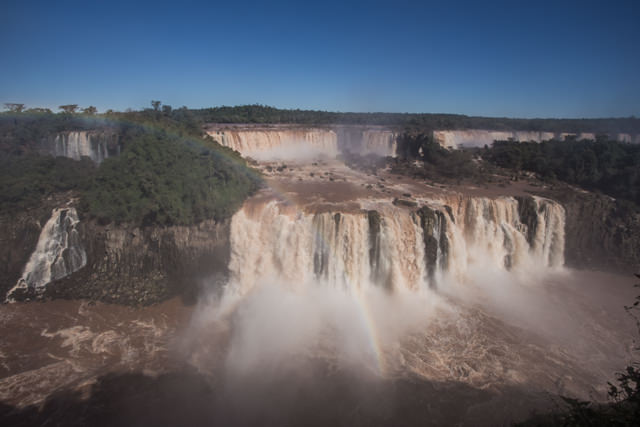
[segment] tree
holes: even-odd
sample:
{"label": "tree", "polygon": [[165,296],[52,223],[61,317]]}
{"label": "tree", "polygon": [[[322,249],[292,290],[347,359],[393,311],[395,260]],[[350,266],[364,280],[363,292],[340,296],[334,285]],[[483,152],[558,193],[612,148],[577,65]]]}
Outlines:
{"label": "tree", "polygon": [[172,107],[169,105],[163,105],[162,108],[162,112],[166,115],[170,115],[172,111]]}
{"label": "tree", "polygon": [[25,104],[15,103],[5,103],[5,107],[12,112],[21,113],[24,109],[25,108]]}
{"label": "tree", "polygon": [[71,114],[75,113],[78,107],[78,105],[76,104],[69,104],[67,105],[62,105],[58,107],[58,108],[62,110],[66,113]]}
{"label": "tree", "polygon": [[28,113],[38,113],[40,114],[45,113],[50,114],[53,112],[48,108],[32,108],[25,111]]}
{"label": "tree", "polygon": [[88,107],[83,109],[84,114],[93,115],[97,113],[97,108],[94,106],[90,106]]}
{"label": "tree", "polygon": [[159,111],[161,105],[161,101],[156,100],[152,100],[151,103],[152,106],[155,111]]}

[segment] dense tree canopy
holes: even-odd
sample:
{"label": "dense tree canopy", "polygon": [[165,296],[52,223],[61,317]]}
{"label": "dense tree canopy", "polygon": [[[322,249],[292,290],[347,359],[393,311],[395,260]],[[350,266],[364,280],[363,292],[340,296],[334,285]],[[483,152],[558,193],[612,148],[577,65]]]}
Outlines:
{"label": "dense tree canopy", "polygon": [[[204,136],[200,126],[189,110],[183,109],[158,111],[149,109],[141,112],[115,113],[104,115],[81,115],[40,113],[34,114],[0,114],[0,158],[2,169],[0,176],[0,199],[3,211],[31,206],[46,195],[65,190],[74,190],[80,195],[82,212],[106,222],[112,221],[149,225],[189,224],[207,219],[221,220],[232,215],[246,197],[259,187],[261,179],[238,154]],[[122,150],[120,156],[107,159],[98,168],[87,158],[79,162],[69,159],[38,156],[38,144],[43,138],[65,131],[92,129],[117,133]]]}
{"label": "dense tree canopy", "polygon": [[85,189],[96,170],[94,163],[88,159],[77,161],[68,158],[32,155],[16,156],[0,158],[0,210],[5,212],[30,208],[40,203],[42,198],[56,192]]}
{"label": "dense tree canopy", "polygon": [[258,188],[259,180],[256,174],[251,171],[229,150],[220,150],[195,143],[185,144],[179,137],[160,132],[150,132],[136,138],[119,157],[107,159],[100,167],[84,195],[86,211],[101,219],[107,221],[170,225],[177,224],[189,224],[207,219],[221,220],[230,216],[238,209],[246,197]]}
{"label": "dense tree canopy", "polygon": [[558,179],[591,190],[598,190],[611,196],[632,201],[640,205],[640,145],[599,139],[595,141],[587,140],[546,141],[541,143],[529,142],[496,141],[491,148],[486,148],[482,153],[483,158],[501,167],[534,172],[544,179]]}

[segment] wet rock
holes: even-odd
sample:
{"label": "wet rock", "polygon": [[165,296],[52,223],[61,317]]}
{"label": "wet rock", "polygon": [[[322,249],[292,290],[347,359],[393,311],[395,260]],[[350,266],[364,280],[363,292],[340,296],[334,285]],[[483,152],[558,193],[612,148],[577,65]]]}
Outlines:
{"label": "wet rock", "polygon": [[406,200],[397,198],[394,198],[392,202],[393,204],[397,206],[416,207],[417,205],[417,203],[413,201]]}

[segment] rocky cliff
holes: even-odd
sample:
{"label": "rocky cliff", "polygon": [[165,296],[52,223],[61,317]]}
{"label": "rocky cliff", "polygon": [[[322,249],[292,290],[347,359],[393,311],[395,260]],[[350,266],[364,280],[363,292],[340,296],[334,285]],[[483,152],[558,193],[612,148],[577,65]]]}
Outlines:
{"label": "rocky cliff", "polygon": [[545,195],[561,202],[566,211],[566,265],[574,267],[627,273],[640,272],[640,213],[635,212],[623,202],[617,201],[607,196],[575,189],[562,189],[546,192]]}
{"label": "rocky cliff", "polygon": [[155,227],[140,228],[131,226],[101,225],[94,221],[82,218],[73,226],[77,236],[77,243],[86,257],[83,264],[61,275],[52,275],[47,280],[32,284],[22,279],[29,276],[32,257],[50,258],[53,265],[57,256],[52,249],[54,245],[42,243],[47,226],[60,212],[60,197],[46,201],[41,208],[11,216],[4,214],[0,220],[0,235],[2,239],[0,274],[0,297],[7,298],[9,291],[18,286],[20,290],[11,294],[13,300],[32,299],[37,297],[80,298],[127,304],[147,304],[154,303],[175,295],[194,296],[201,279],[217,274],[225,274],[229,258],[228,223],[219,223],[207,221],[191,226]]}

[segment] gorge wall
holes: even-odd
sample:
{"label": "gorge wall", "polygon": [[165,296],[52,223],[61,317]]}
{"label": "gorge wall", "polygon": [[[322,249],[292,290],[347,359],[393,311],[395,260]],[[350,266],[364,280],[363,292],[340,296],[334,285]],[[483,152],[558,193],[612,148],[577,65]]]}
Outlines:
{"label": "gorge wall", "polygon": [[31,246],[31,253],[18,270],[16,261],[3,269],[3,292],[7,301],[46,297],[82,298],[129,304],[145,304],[157,302],[177,294],[196,294],[199,281],[217,274],[230,275],[230,284],[239,292],[247,292],[260,281],[270,280],[289,286],[305,286],[311,283],[320,283],[330,287],[355,290],[370,286],[380,286],[390,291],[413,291],[425,286],[435,287],[448,277],[463,281],[472,265],[504,271],[560,267],[564,262],[564,209],[557,203],[541,198],[485,198],[459,196],[441,200],[423,201],[420,207],[395,206],[389,202],[365,202],[361,211],[304,212],[275,200],[264,202],[248,201],[229,223],[206,221],[194,226],[154,227],[102,226],[92,221],[79,220],[73,207],[55,208],[38,234],[25,225],[23,247]]}
{"label": "gorge wall", "polygon": [[579,268],[617,272],[627,274],[637,273],[640,269],[640,214],[611,198],[605,195],[577,190],[569,190],[561,188],[545,192],[545,195],[559,201],[566,208],[566,260],[568,265]]}
{"label": "gorge wall", "polygon": [[229,224],[206,221],[192,226],[148,227],[142,228],[124,225],[101,225],[92,220],[79,218],[67,199],[49,200],[42,208],[10,216],[3,215],[0,219],[0,232],[4,241],[0,253],[0,297],[9,301],[41,298],[82,298],[135,305],[155,303],[176,295],[194,298],[201,279],[226,272],[229,256],[228,236]]}

